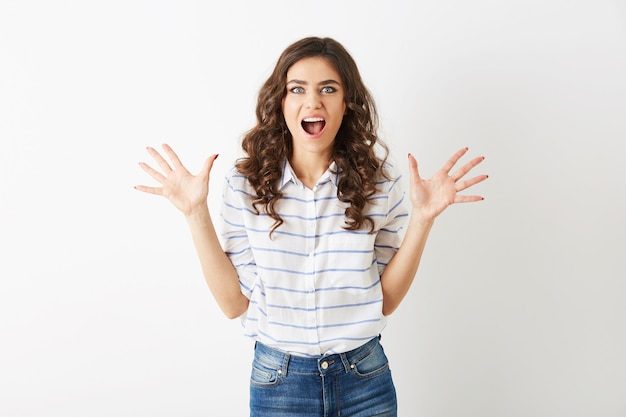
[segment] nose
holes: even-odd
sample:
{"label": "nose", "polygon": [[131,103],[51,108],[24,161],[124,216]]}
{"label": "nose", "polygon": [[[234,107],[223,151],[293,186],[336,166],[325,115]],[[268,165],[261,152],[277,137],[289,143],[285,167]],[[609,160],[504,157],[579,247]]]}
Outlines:
{"label": "nose", "polygon": [[306,107],[309,108],[317,108],[321,107],[321,102],[320,98],[316,92],[312,92],[307,96]]}

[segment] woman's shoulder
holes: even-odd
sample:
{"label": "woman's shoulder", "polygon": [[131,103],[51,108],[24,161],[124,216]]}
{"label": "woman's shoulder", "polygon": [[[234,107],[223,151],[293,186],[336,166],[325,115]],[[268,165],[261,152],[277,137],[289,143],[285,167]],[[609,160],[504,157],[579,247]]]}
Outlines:
{"label": "woman's shoulder", "polygon": [[378,183],[383,186],[383,189],[387,190],[400,180],[402,174],[398,166],[397,161],[390,159],[386,159],[388,160],[381,161],[381,165],[378,177]]}
{"label": "woman's shoulder", "polygon": [[249,181],[247,176],[240,172],[235,163],[226,171],[225,178],[226,182],[232,190],[239,191],[243,191],[247,193],[253,193],[254,190]]}

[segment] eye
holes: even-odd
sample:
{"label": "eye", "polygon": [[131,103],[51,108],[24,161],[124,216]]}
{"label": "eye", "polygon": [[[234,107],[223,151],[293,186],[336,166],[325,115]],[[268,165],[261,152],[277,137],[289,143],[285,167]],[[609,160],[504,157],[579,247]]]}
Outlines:
{"label": "eye", "polygon": [[304,93],[304,89],[301,87],[294,87],[289,90],[292,93],[296,94],[300,94]]}
{"label": "eye", "polygon": [[334,87],[328,86],[324,86],[320,91],[321,93],[328,94],[333,93],[337,91]]}

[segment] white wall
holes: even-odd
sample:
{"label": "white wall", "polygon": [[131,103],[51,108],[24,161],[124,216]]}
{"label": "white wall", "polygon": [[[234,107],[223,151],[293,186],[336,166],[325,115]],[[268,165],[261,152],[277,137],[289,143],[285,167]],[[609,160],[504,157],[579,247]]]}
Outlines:
{"label": "white wall", "polygon": [[487,157],[483,168],[492,178],[478,187],[487,199],[480,204],[451,207],[437,222],[413,288],[382,336],[398,387],[401,416],[468,417],[626,416],[626,269],[625,252],[626,220],[626,4],[622,1],[597,0],[487,1],[251,1],[207,2],[155,1],[4,1],[0,5],[0,416],[246,416],[251,343],[241,335],[239,324],[222,317],[204,284],[183,217],[164,200],[134,191],[132,185],[152,182],[136,165],[147,158],[144,146],[170,142],[191,169],[198,170],[207,155],[219,151],[211,182],[211,211],[217,216],[223,174],[238,155],[240,137],[253,124],[256,93],[283,48],[306,35],[329,35],[339,40],[352,52],[379,104],[383,134],[401,164],[409,150],[419,158],[423,175],[432,174],[454,150],[466,145]]}

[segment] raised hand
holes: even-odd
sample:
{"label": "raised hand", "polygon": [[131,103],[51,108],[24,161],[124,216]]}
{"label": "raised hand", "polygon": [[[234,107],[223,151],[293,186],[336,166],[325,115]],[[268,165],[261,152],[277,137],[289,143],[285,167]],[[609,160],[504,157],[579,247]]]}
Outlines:
{"label": "raised hand", "polygon": [[483,156],[474,158],[457,169],[451,174],[454,167],[462,156],[466,154],[468,147],[458,150],[430,179],[425,180],[420,177],[417,162],[413,156],[409,154],[410,186],[410,195],[414,215],[421,216],[422,220],[432,221],[450,205],[456,203],[463,203],[481,201],[483,197],[476,195],[459,195],[458,193],[468,188],[487,179],[488,175],[479,175],[463,181],[463,177],[484,160]]}
{"label": "raised hand", "polygon": [[213,163],[218,155],[211,155],[206,161],[200,172],[196,175],[191,174],[183,165],[174,151],[165,143],[162,148],[172,164],[170,165],[156,149],[148,147],[147,151],[154,159],[161,169],[162,173],[154,169],[149,165],[143,162],[139,163],[140,167],[155,180],[160,183],[162,187],[156,187],[141,185],[135,186],[136,190],[165,197],[178,209],[186,215],[190,215],[199,210],[206,210],[208,192],[209,176]]}

